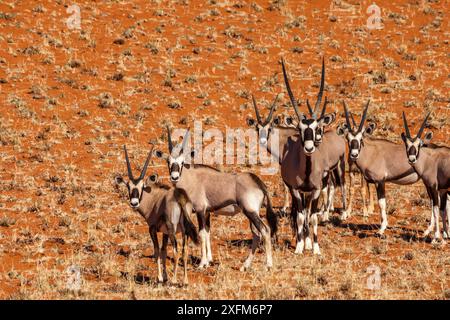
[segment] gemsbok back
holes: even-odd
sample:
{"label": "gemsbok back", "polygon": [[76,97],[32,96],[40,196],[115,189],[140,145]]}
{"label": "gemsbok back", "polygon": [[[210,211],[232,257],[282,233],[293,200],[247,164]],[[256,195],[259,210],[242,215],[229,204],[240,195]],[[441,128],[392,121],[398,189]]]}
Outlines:
{"label": "gemsbok back", "polygon": [[423,181],[428,191],[432,206],[432,212],[430,228],[426,230],[425,237],[429,233],[434,230],[434,240],[440,240],[439,215],[440,210],[443,221],[443,234],[444,238],[450,237],[450,148],[443,146],[439,146],[429,143],[433,136],[432,132],[428,132],[422,141],[422,136],[429,114],[427,114],[416,136],[412,137],[405,114],[403,111],[403,119],[405,132],[402,132],[401,136],[406,148],[406,153],[409,163]]}
{"label": "gemsbok back", "polygon": [[[199,222],[199,232],[201,243],[202,257],[199,267],[206,267],[212,260],[210,236],[210,214],[213,210],[217,214],[234,215],[241,211],[249,219],[253,238],[251,252],[240,270],[249,269],[262,237],[265,245],[267,269],[272,267],[272,253],[271,234],[276,236],[277,228],[277,217],[272,208],[270,198],[266,186],[254,173],[225,173],[206,165],[186,163],[186,147],[189,137],[189,129],[187,130],[180,148],[172,144],[170,129],[167,127],[169,150],[169,155],[157,150],[154,155],[167,161],[171,181],[176,187],[184,190],[191,200]],[[266,217],[269,224],[268,228],[259,216],[260,209],[265,201]]]}
{"label": "gemsbok back", "polygon": [[418,175],[408,162],[403,146],[384,139],[374,138],[370,137],[376,127],[375,123],[371,123],[365,128],[365,123],[370,100],[369,100],[365,107],[358,127],[352,125],[350,121],[350,117],[345,100],[343,103],[345,114],[346,124],[337,129],[338,134],[345,136],[349,146],[349,157],[356,165],[368,182],[375,184],[377,192],[378,203],[380,208],[381,218],[381,226],[377,233],[383,236],[388,224],[386,212],[385,185],[387,182],[401,185],[409,185],[415,183],[420,179]]}
{"label": "gemsbok back", "polygon": [[[166,263],[168,239],[172,242],[174,257],[174,267],[172,283],[177,283],[177,269],[179,261],[179,257],[177,245],[176,233],[181,233],[183,242],[182,244],[184,269],[184,284],[188,283],[187,272],[188,242],[188,238],[192,239],[194,243],[198,244],[198,233],[196,228],[190,219],[189,214],[192,210],[192,205],[185,191],[160,184],[156,174],[152,175],[145,181],[145,176],[152,152],[149,153],[147,159],[139,177],[135,178],[133,175],[126,147],[124,146],[125,157],[127,166],[128,176],[128,182],[121,175],[115,178],[117,185],[123,184],[127,187],[130,206],[139,213],[146,220],[154,247],[154,252],[158,268],[158,281],[162,282],[167,281]],[[160,250],[157,234],[159,232],[163,233],[162,247]],[[162,258],[163,270],[161,270],[161,260]]]}

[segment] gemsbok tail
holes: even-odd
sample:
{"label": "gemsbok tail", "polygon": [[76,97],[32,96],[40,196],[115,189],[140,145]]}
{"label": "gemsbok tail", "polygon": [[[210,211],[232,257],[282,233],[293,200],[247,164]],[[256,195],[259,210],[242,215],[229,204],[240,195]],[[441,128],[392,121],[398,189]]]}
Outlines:
{"label": "gemsbok tail", "polygon": [[199,236],[198,231],[196,227],[192,221],[190,217],[190,212],[187,211],[193,211],[185,208],[192,208],[192,204],[187,194],[184,190],[180,189],[176,189],[176,196],[181,208],[182,213],[183,217],[183,224],[185,231],[186,235],[197,245],[199,244]]}
{"label": "gemsbok tail", "polygon": [[276,234],[278,230],[278,217],[276,213],[274,211],[272,206],[270,197],[266,186],[262,180],[257,176],[253,174],[250,175],[253,179],[261,189],[261,190],[264,194],[266,202],[266,218],[270,228],[271,232],[271,237],[276,239]]}

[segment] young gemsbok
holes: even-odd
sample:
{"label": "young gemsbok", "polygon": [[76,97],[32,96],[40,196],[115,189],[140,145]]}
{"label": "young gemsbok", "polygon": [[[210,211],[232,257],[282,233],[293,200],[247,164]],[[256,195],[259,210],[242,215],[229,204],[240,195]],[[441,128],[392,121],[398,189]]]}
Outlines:
{"label": "young gemsbok", "polygon": [[[156,156],[167,161],[171,182],[178,188],[184,190],[192,201],[194,211],[196,212],[199,224],[202,256],[199,267],[206,267],[212,260],[210,236],[210,213],[213,211],[219,214],[228,215],[234,215],[241,211],[249,219],[253,238],[251,252],[240,270],[249,269],[262,237],[265,245],[267,269],[272,267],[272,253],[271,234],[276,236],[277,226],[277,217],[273,211],[269,195],[265,184],[255,175],[251,173],[225,173],[211,167],[200,164],[191,164],[186,162],[188,151],[186,145],[189,138],[189,128],[186,132],[181,145],[174,147],[172,143],[170,129],[167,127],[169,154],[158,151],[154,152]],[[268,228],[260,217],[259,211],[265,201],[266,215],[269,225]]]}
{"label": "young gemsbok", "polygon": [[321,106],[324,87],[324,80],[325,72],[324,61],[322,61],[322,77],[318,95],[314,110],[308,104],[309,110],[309,117],[299,112],[297,101],[291,90],[283,59],[282,60],[282,67],[286,89],[287,89],[291,103],[298,119],[298,135],[289,137],[285,149],[285,153],[282,158],[281,169],[282,178],[292,191],[293,201],[291,212],[291,220],[292,226],[297,238],[297,242],[295,253],[302,253],[305,247],[311,250],[311,241],[309,235],[309,223],[310,217],[313,227],[313,254],[320,254],[320,250],[318,242],[318,217],[319,211],[318,207],[319,197],[324,186],[327,182],[332,168],[327,147],[323,143],[316,146],[316,138],[317,128],[320,122],[324,119],[327,103],[326,98],[319,117],[318,112]]}
{"label": "young gemsbok", "polygon": [[[192,239],[198,245],[198,234],[195,226],[190,219],[189,214],[192,210],[192,204],[185,191],[160,184],[156,174],[152,175],[145,181],[145,176],[152,153],[152,149],[149,153],[147,159],[139,177],[134,179],[126,147],[124,146],[125,157],[126,161],[129,181],[126,181],[122,176],[118,176],[114,179],[117,185],[123,184],[127,187],[130,206],[135,210],[146,220],[154,247],[154,252],[158,268],[158,281],[163,282],[167,281],[166,263],[168,239],[172,242],[174,257],[174,267],[172,283],[177,283],[177,270],[179,259],[177,244],[176,233],[182,233],[182,244],[184,271],[184,278],[183,283],[187,284],[188,237]],[[159,232],[163,233],[163,240],[162,247],[160,250],[157,234]],[[163,270],[161,270],[161,260],[162,258]]]}
{"label": "young gemsbok", "polygon": [[388,224],[386,212],[385,187],[386,182],[401,185],[409,185],[415,183],[420,179],[418,175],[408,162],[403,146],[387,140],[369,137],[373,132],[376,126],[374,122],[365,127],[365,122],[370,101],[369,99],[365,107],[358,127],[352,126],[348,109],[344,100],[343,103],[346,121],[345,126],[342,126],[337,129],[338,134],[345,136],[349,146],[349,157],[356,165],[368,182],[375,184],[376,188],[381,217],[381,226],[377,233],[383,236]]}
{"label": "young gemsbok", "polygon": [[443,146],[439,146],[429,143],[433,135],[430,131],[425,136],[423,141],[422,136],[429,114],[427,114],[416,136],[412,138],[405,114],[403,111],[403,119],[405,132],[402,132],[401,136],[406,148],[406,154],[410,164],[423,181],[427,189],[432,205],[432,213],[430,227],[425,231],[425,237],[434,229],[434,240],[440,239],[439,216],[439,208],[443,221],[443,232],[444,238],[450,237],[450,164],[450,148]]}

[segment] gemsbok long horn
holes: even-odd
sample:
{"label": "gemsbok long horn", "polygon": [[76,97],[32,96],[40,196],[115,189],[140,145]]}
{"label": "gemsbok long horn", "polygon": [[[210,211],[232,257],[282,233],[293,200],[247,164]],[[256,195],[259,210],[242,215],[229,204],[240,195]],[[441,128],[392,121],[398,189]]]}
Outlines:
{"label": "gemsbok long horn", "polygon": [[186,145],[189,140],[189,136],[190,126],[186,131],[186,132],[183,138],[182,146],[180,151],[181,152],[179,153],[184,152]]}
{"label": "gemsbok long horn", "polygon": [[345,101],[343,99],[344,114],[345,112],[346,123],[348,128],[352,133],[353,129],[352,126],[350,122],[348,109]]}
{"label": "gemsbok long horn", "polygon": [[254,95],[252,95],[252,99],[254,107],[257,120],[260,125],[262,122],[261,117],[259,111],[257,107],[256,101],[254,97]]}
{"label": "gemsbok long horn", "polygon": [[351,119],[353,124],[353,128],[356,128],[357,126],[356,121],[354,117],[353,113],[350,113]]}
{"label": "gemsbok long horn", "polygon": [[151,159],[152,153],[154,146],[153,144],[150,150],[147,158],[143,168],[141,172],[139,180],[140,179],[144,179],[149,163],[150,159]]}
{"label": "gemsbok long horn", "polygon": [[314,111],[314,115],[316,115],[321,104],[323,95],[325,78],[325,65],[324,58],[322,58],[322,65],[321,80],[319,92],[315,106]]}
{"label": "gemsbok long horn", "polygon": [[358,131],[361,131],[362,130],[366,119],[368,108],[370,103],[370,99],[369,99],[364,110],[361,120]]}
{"label": "gemsbok long horn", "polygon": [[171,154],[173,149],[173,145],[171,137],[170,129],[169,126],[166,126],[168,137],[168,143],[169,153]]}
{"label": "gemsbok long horn", "polygon": [[283,75],[284,77],[286,88],[292,104],[294,108],[296,114],[299,120],[300,122],[302,118],[302,113],[299,111],[297,102],[294,96],[290,86],[286,70],[285,67],[284,60],[283,58],[281,59],[282,65]]}
{"label": "gemsbok long horn", "polygon": [[418,132],[417,137],[420,138],[421,138],[424,129],[427,121],[430,114],[430,112],[428,112]]}
{"label": "gemsbok long horn", "polygon": [[123,146],[124,148],[125,156],[126,160],[128,175],[129,179],[134,180],[134,179],[131,166],[128,155],[127,150],[125,145]]}
{"label": "gemsbok long horn", "polygon": [[405,114],[405,112],[402,112],[403,120],[406,136],[409,138],[411,138],[411,136],[407,121]]}

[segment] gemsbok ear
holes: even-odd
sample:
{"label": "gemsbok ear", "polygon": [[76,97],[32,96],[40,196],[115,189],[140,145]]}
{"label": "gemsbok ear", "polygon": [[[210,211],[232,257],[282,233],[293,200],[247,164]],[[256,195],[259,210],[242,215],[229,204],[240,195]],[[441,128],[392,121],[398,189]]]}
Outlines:
{"label": "gemsbok ear", "polygon": [[427,132],[425,136],[424,135],[423,143],[425,144],[429,144],[431,140],[433,137],[433,133],[431,132]]}
{"label": "gemsbok ear", "polygon": [[247,125],[250,126],[254,126],[256,122],[253,118],[247,118],[246,121]]}
{"label": "gemsbok ear", "polygon": [[274,118],[273,123],[276,127],[277,126],[281,125],[281,121],[280,116],[278,116]]}
{"label": "gemsbok ear", "polygon": [[323,118],[322,120],[324,124],[328,126],[333,123],[336,119],[336,113],[334,112],[332,113],[326,114]]}
{"label": "gemsbok ear", "polygon": [[154,150],[153,153],[154,156],[160,159],[164,159],[166,160],[168,159],[168,155],[159,150]]}
{"label": "gemsbok ear", "polygon": [[125,184],[125,182],[122,176],[116,176],[114,179],[114,180],[116,184],[116,185]]}
{"label": "gemsbok ear", "polygon": [[404,143],[405,142],[406,144],[406,135],[403,131],[401,134],[401,137]]}
{"label": "gemsbok ear", "polygon": [[286,126],[291,127],[295,126],[294,123],[293,118],[291,116],[287,116],[289,117],[286,117],[284,121]]}
{"label": "gemsbok ear", "polygon": [[371,122],[365,130],[364,133],[368,135],[372,135],[376,128],[376,124],[372,122]]}
{"label": "gemsbok ear", "polygon": [[345,135],[347,130],[348,130],[347,125],[344,123],[345,124],[341,124],[337,127],[336,132],[337,134],[341,136]]}
{"label": "gemsbok ear", "polygon": [[150,175],[147,179],[147,185],[154,184],[158,182],[159,178],[157,174],[154,174]]}

